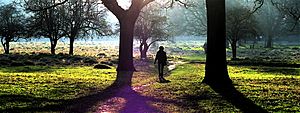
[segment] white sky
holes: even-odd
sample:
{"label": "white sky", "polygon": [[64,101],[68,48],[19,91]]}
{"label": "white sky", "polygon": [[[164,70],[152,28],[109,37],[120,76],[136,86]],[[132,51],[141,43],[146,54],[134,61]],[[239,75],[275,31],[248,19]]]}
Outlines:
{"label": "white sky", "polygon": [[[120,6],[124,9],[128,9],[129,8],[131,4],[131,0],[117,0],[117,1],[119,5]],[[109,11],[108,14],[107,19],[112,25],[112,26],[116,24],[117,22],[118,24],[118,21],[116,17]]]}
{"label": "white sky", "polygon": [[6,3],[4,4],[11,2],[13,0],[1,0],[0,3]]}

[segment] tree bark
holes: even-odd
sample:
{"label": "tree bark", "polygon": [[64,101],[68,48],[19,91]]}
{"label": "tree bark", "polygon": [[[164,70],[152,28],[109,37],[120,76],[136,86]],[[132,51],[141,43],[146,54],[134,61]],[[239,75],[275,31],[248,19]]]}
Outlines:
{"label": "tree bark", "polygon": [[73,55],[74,53],[74,45],[75,37],[70,37],[70,42],[69,55]]}
{"label": "tree bark", "polygon": [[145,45],[141,55],[141,58],[146,59],[147,59],[148,46],[146,45]]}
{"label": "tree bark", "polygon": [[135,15],[133,15],[127,14],[125,17],[119,20],[120,22],[120,38],[119,55],[119,59],[118,64],[117,71],[135,71],[135,69],[133,63],[133,35],[134,31],[135,17],[131,17]]}
{"label": "tree bark", "polygon": [[231,85],[232,83],[231,79],[229,77],[227,68],[226,55],[226,48],[225,27],[225,0],[208,0],[206,1],[207,13],[207,26],[208,24],[207,33],[207,48],[205,72],[205,76],[203,82],[210,85],[215,85],[219,86],[226,85]]}
{"label": "tree bark", "polygon": [[144,44],[142,43],[140,43],[139,49],[141,57],[142,60],[143,56],[142,54],[143,54],[142,50],[143,52],[143,48]]}
{"label": "tree bark", "polygon": [[235,60],[237,59],[237,55],[236,57],[237,51],[237,41],[232,41],[231,45],[232,53],[232,59]]}
{"label": "tree bark", "polygon": [[147,53],[149,46],[147,43],[141,43],[140,48],[141,59],[147,59]]}
{"label": "tree bark", "polygon": [[9,54],[10,46],[9,41],[6,41],[5,44],[5,48],[4,46],[5,50],[5,54]]}
{"label": "tree bark", "polygon": [[51,48],[50,46],[51,50],[51,54],[55,55],[55,49],[57,44],[57,40],[53,39],[52,41],[50,38],[51,44]]}
{"label": "tree bark", "polygon": [[273,44],[272,45],[273,41],[272,38],[273,40],[273,36],[269,35],[268,36],[267,43],[266,44],[266,48],[272,48]]}

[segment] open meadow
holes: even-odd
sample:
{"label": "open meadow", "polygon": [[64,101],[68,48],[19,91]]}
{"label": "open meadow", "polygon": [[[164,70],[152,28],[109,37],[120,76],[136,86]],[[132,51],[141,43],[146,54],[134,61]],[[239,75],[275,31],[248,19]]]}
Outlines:
{"label": "open meadow", "polygon": [[[109,93],[110,85],[115,81],[117,73],[116,71],[117,61],[118,47],[115,42],[109,44],[108,42],[88,42],[80,41],[75,44],[75,55],[71,56],[67,55],[68,48],[68,44],[64,42],[59,43],[57,50],[58,55],[53,55],[49,54],[49,45],[45,42],[18,42],[12,43],[11,52],[13,53],[8,55],[0,54],[0,112],[72,112],[76,111],[93,112],[118,112],[127,107],[128,98],[115,97]],[[165,45],[168,56],[169,65],[176,68],[165,68],[169,70],[165,74],[167,79],[172,82],[166,83],[158,83],[156,66],[153,63],[153,59],[156,48],[151,49],[148,55],[149,59],[145,61],[140,60],[138,49],[134,52],[135,59],[134,63],[137,71],[133,73],[132,84],[132,91],[142,98],[155,98],[145,102],[150,106],[154,108],[159,112],[186,112],[190,113],[195,112],[241,112],[240,109],[212,90],[209,86],[202,83],[205,73],[205,55],[202,47],[203,41],[176,41],[176,43],[164,42],[159,43],[159,45]],[[300,54],[298,46],[287,46],[283,48],[263,49],[265,48],[251,49],[242,47],[238,49],[238,54],[239,60],[233,61],[230,60],[230,50],[228,50],[228,69],[230,77],[233,81],[236,89],[255,104],[268,111],[273,112],[300,112],[300,64]],[[98,69],[94,67],[99,64],[107,65],[110,69]]]}

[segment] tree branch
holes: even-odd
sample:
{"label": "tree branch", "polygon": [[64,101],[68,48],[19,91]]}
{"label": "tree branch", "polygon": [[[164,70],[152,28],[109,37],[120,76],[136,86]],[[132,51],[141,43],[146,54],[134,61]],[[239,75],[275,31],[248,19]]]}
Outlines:
{"label": "tree branch", "polygon": [[110,10],[119,20],[125,12],[125,10],[119,6],[116,0],[101,0],[105,7],[109,10]]}
{"label": "tree branch", "polygon": [[61,5],[67,2],[69,0],[65,0],[59,3],[57,3],[53,5],[47,7],[36,9],[31,8],[30,5],[30,3],[28,2],[25,1],[27,0],[24,0],[25,4],[30,7],[27,8],[26,7],[27,10],[34,11],[41,11],[53,8],[54,7]]}
{"label": "tree branch", "polygon": [[141,8],[145,7],[146,5],[156,0],[144,0],[144,2],[142,4]]}

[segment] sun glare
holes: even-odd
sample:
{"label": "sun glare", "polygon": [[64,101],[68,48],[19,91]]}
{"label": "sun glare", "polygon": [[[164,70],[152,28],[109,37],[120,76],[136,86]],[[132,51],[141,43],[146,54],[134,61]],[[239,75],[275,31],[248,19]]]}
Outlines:
{"label": "sun glare", "polygon": [[124,9],[128,9],[129,8],[131,4],[131,0],[117,0],[119,6],[120,6]]}

